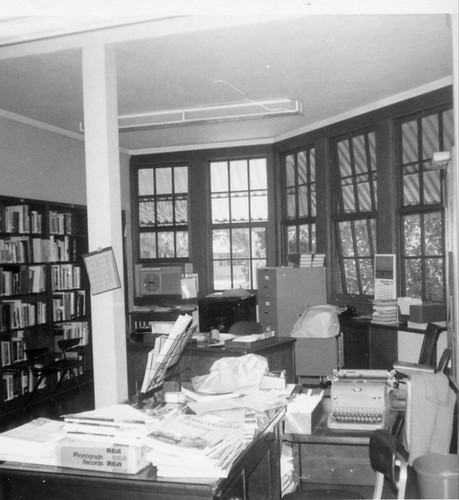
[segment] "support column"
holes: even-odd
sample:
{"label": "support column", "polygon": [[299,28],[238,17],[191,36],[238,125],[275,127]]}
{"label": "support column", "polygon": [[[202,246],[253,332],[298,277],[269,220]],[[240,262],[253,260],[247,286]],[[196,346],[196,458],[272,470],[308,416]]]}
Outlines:
{"label": "support column", "polygon": [[120,171],[118,131],[118,113],[115,57],[112,51],[101,45],[83,49],[82,59],[83,77],[85,148],[89,246],[90,251],[111,246],[114,252],[122,287],[118,289],[91,296],[92,330],[92,339],[94,363],[95,408],[125,401],[128,395],[127,378],[125,316],[123,272]]}

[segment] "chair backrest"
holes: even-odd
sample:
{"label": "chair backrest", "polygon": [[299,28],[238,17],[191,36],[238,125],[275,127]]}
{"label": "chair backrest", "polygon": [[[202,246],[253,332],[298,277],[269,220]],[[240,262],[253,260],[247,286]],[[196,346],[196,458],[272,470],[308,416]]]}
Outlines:
{"label": "chair backrest", "polygon": [[448,366],[450,359],[452,355],[452,348],[448,347],[450,348],[445,348],[437,366],[437,372],[441,372],[447,374]]}
{"label": "chair backrest", "polygon": [[429,323],[425,332],[418,363],[424,365],[428,365],[436,368],[436,347],[438,338],[441,332],[445,331],[447,327],[443,327],[433,323]]}
{"label": "chair backrest", "polygon": [[255,321],[237,321],[231,325],[227,333],[238,335],[243,335],[263,333],[264,330],[262,325]]}
{"label": "chair backrest", "polygon": [[404,499],[405,495],[407,479],[407,463],[408,455],[405,449],[401,443],[396,437],[386,430],[382,429],[375,430],[370,438],[369,448],[370,462],[373,469],[376,473],[376,479],[373,499],[380,499],[382,494],[384,478],[386,478],[399,499]]}
{"label": "chair backrest", "polygon": [[80,345],[81,338],[71,338],[67,339],[63,339],[57,342],[59,349],[63,352],[65,352],[76,347]]}

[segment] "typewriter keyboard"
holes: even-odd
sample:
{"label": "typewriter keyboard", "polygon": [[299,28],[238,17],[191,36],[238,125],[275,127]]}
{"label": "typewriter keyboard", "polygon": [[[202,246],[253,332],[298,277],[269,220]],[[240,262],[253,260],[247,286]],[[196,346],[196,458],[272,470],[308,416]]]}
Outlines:
{"label": "typewriter keyboard", "polygon": [[362,408],[340,407],[334,409],[329,416],[327,424],[329,428],[334,429],[363,430],[375,430],[384,426],[384,411],[379,408]]}

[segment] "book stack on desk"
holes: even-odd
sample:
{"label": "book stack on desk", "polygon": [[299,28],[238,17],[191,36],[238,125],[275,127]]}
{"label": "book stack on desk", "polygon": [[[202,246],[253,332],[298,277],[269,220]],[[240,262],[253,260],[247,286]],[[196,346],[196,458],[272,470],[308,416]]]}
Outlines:
{"label": "book stack on desk", "polygon": [[373,312],[371,322],[378,324],[398,324],[398,305],[396,300],[373,300]]}

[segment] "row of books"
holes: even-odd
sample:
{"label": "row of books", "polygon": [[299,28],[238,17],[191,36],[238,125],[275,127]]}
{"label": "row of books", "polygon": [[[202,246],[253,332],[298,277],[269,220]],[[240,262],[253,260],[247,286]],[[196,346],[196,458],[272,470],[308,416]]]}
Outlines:
{"label": "row of books", "polygon": [[53,303],[53,321],[64,321],[71,320],[78,317],[86,315],[86,290],[76,290],[78,291],[66,292],[54,292],[52,301]]}
{"label": "row of books", "polygon": [[13,236],[6,239],[0,239],[0,263],[31,263],[54,262],[62,262],[76,260],[77,256],[77,244],[76,239],[71,239],[67,236],[56,236],[52,235],[48,238],[40,238],[24,236]]}
{"label": "row of books", "polygon": [[55,211],[49,211],[49,230],[50,234],[66,234],[70,235],[73,234],[73,214],[69,212],[65,212],[63,213]]}
{"label": "row of books", "polygon": [[0,306],[0,331],[5,331],[23,328],[46,323],[47,319],[47,304],[43,301],[38,301],[33,303],[20,300],[3,300]]}
{"label": "row of books", "polygon": [[23,331],[19,331],[12,338],[1,340],[1,361],[3,367],[20,362],[25,361],[25,345],[23,337]]}
{"label": "row of books", "polygon": [[0,295],[7,296],[22,294],[39,293],[45,291],[45,282],[46,274],[45,267],[41,265],[36,265],[26,266],[22,265],[19,270],[0,269]]}
{"label": "row of books", "polygon": [[80,338],[81,340],[79,346],[87,346],[89,343],[89,325],[88,321],[71,321],[73,322],[60,323],[59,326],[54,328],[54,335],[56,343],[56,351],[57,349],[57,341],[63,339],[69,339]]}
{"label": "row of books", "polygon": [[325,254],[321,253],[295,253],[293,254],[289,254],[287,259],[289,267],[325,267]]}
{"label": "row of books", "polygon": [[[8,368],[2,375],[4,401],[9,401],[22,395],[28,394],[33,386],[34,378],[30,370],[26,369],[20,369]],[[44,382],[41,387],[45,386]]]}
{"label": "row of books", "polygon": [[379,324],[397,324],[399,319],[399,312],[398,307],[397,300],[374,300],[373,302],[372,323]]}
{"label": "row of books", "polygon": [[81,288],[81,267],[77,265],[71,264],[55,264],[51,266],[51,282],[52,290],[66,290],[74,288]]}
{"label": "row of books", "polygon": [[36,210],[32,210],[29,205],[25,204],[20,205],[6,206],[0,206],[0,232],[13,233],[26,233],[41,234],[42,230],[42,214]]}

